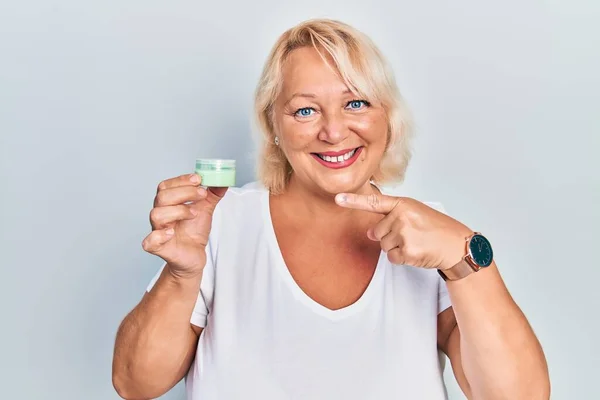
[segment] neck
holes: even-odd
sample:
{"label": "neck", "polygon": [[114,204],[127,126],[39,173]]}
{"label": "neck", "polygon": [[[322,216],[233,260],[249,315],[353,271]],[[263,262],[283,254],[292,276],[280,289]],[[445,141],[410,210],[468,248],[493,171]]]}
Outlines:
{"label": "neck", "polygon": [[[292,175],[286,191],[281,196],[285,199],[286,209],[289,210],[290,216],[310,221],[313,226],[323,226],[330,230],[338,228],[346,229],[349,226],[358,227],[373,220],[376,216],[363,211],[348,209],[340,206],[335,203],[335,194],[324,193],[312,188],[307,187],[300,182]],[[368,181],[360,189],[353,192],[360,194],[369,194],[377,192],[379,190]]]}

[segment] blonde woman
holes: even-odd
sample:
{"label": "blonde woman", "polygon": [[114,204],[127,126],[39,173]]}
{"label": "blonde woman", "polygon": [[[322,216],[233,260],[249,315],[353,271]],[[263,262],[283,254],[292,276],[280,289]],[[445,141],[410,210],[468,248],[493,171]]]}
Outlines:
{"label": "blonde woman", "polygon": [[446,399],[441,351],[448,356],[458,383],[469,399],[549,399],[549,377],[544,354],[528,322],[507,291],[494,261],[491,245],[485,236],[445,214],[436,203],[427,204],[389,192],[388,184],[402,181],[409,160],[410,122],[390,69],[374,44],[366,36],[346,24],[329,20],[310,20],[282,34],[268,58],[256,92],[256,116],[262,132],[262,153],[259,159],[260,181],[242,188],[202,188],[198,175],[185,175],[160,182],[151,214],[152,232],[144,239],[142,248],[166,261],[140,302],[121,324],[116,340],[112,378],[118,394],[127,399],[157,398],[186,376],[188,399]]}

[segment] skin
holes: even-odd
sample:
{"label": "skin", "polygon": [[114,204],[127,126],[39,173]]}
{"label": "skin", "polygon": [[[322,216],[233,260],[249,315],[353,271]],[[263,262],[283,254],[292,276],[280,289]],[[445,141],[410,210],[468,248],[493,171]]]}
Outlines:
{"label": "skin", "polygon": [[[281,147],[294,171],[287,192],[272,199],[272,212],[277,236],[287,265],[299,286],[316,301],[332,309],[341,308],[353,303],[362,295],[372,276],[380,249],[385,251],[391,262],[425,268],[447,269],[458,263],[465,253],[465,238],[474,232],[462,223],[413,199],[385,196],[368,182],[385,152],[386,132],[385,114],[378,103],[358,110],[348,110],[348,102],[357,98],[348,93],[343,81],[326,65],[313,48],[295,50],[284,70],[284,89],[276,104],[275,124]],[[549,399],[550,387],[545,357],[538,341],[525,317],[511,297],[494,262],[490,267],[459,281],[447,283],[453,306],[438,316],[438,346],[449,356],[455,376],[466,396],[471,399]],[[364,146],[360,159],[347,168],[332,170],[317,163],[311,153],[351,148]],[[309,267],[304,261],[309,258],[313,261]],[[300,92],[311,96],[297,96]]]}
{"label": "skin", "polygon": [[[291,52],[283,71],[284,81],[282,91],[275,104],[274,125],[280,141],[280,146],[294,171],[287,189],[283,194],[271,198],[271,214],[278,241],[288,269],[303,291],[317,302],[331,309],[339,309],[356,301],[367,287],[374,272],[380,252],[379,246],[364,235],[367,226],[381,219],[379,215],[341,208],[332,200],[339,191],[368,194],[376,189],[368,183],[385,152],[387,123],[384,109],[378,105],[367,106],[363,103],[349,104],[355,100],[362,100],[351,92],[315,51],[307,48]],[[310,153],[351,149],[363,146],[357,161],[349,167],[335,170],[320,165]],[[323,235],[315,235],[314,232],[327,232]],[[309,265],[306,259],[314,260]],[[356,267],[347,269],[348,264]]]}
{"label": "skin", "polygon": [[[464,239],[473,231],[463,224],[413,199],[385,196],[369,183],[386,150],[387,124],[384,110],[379,104],[364,102],[349,91],[344,83],[312,48],[301,48],[293,51],[285,64],[283,89],[275,104],[273,124],[282,150],[294,170],[284,194],[271,197],[271,215],[280,248],[290,272],[303,291],[315,301],[331,309],[340,309],[357,301],[371,281],[381,249],[392,262],[426,268],[451,268],[465,253]],[[193,360],[201,328],[189,324],[199,289],[205,262],[203,249],[207,242],[213,211],[225,191],[216,189],[198,190],[199,181],[195,175],[185,175],[160,183],[151,216],[152,232],[143,242],[143,249],[166,260],[167,265],[154,287],[124,320],[117,335],[113,365],[113,384],[122,398],[133,399],[155,398],[168,391],[185,375]],[[495,266],[488,268],[459,281],[447,283],[453,306],[438,316],[438,345],[449,357],[457,380],[468,399],[548,399],[550,390],[546,361],[540,345],[526,319],[509,294]],[[319,164],[311,153],[356,148],[362,148],[358,160],[349,167],[335,170]]]}
{"label": "skin", "polygon": [[169,179],[159,184],[150,218],[153,231],[141,243],[145,251],[163,258],[167,264],[152,291],[145,293],[139,304],[128,314],[119,327],[115,343],[112,373],[113,386],[121,397],[127,399],[146,399],[159,397],[170,389],[185,376],[195,356],[195,351],[202,328],[189,324],[199,291],[205,262],[205,248],[210,230],[214,209],[227,190],[220,188],[203,189],[199,187],[200,177],[193,174]]}

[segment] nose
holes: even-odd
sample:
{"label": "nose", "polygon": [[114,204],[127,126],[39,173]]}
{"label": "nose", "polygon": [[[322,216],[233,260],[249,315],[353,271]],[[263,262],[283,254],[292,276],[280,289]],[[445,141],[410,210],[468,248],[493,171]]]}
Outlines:
{"label": "nose", "polygon": [[337,144],[342,142],[349,136],[349,129],[342,113],[338,111],[338,112],[323,113],[322,124],[319,133],[318,138],[323,141],[333,144]]}

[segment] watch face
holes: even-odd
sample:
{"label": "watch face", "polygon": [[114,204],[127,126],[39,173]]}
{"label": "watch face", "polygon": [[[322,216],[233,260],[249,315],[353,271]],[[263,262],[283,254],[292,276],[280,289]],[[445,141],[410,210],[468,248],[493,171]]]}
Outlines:
{"label": "watch face", "polygon": [[489,241],[483,236],[479,234],[475,234],[472,238],[469,245],[471,256],[474,262],[481,267],[485,267],[489,266],[492,262],[493,258],[493,253],[491,245]]}

